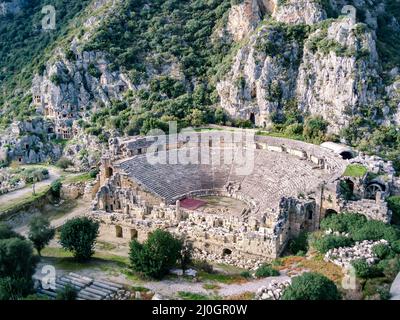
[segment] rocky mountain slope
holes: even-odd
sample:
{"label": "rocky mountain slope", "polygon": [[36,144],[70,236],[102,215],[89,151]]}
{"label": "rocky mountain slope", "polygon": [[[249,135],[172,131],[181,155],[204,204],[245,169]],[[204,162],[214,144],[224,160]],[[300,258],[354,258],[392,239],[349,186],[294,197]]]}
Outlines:
{"label": "rocky mountain slope", "polygon": [[[376,153],[398,162],[400,108],[399,39],[400,4],[387,0],[195,0],[176,1],[116,0],[69,1],[67,5],[59,0],[53,2],[58,15],[57,28],[53,31],[40,30],[41,9],[46,3],[39,0],[30,1],[14,0],[1,2],[0,26],[2,50],[0,54],[0,84],[3,93],[0,98],[0,122],[5,129],[15,120],[25,122],[35,116],[44,117],[54,124],[43,135],[42,140],[51,143],[57,138],[72,139],[68,150],[81,150],[73,136],[85,135],[87,139],[106,142],[111,136],[144,133],[153,128],[166,129],[168,121],[177,120],[180,127],[210,123],[224,123],[236,125],[255,125],[281,131],[282,135],[302,134],[307,123],[317,117],[332,139],[341,139],[367,152]],[[22,23],[30,11],[36,13],[28,22]],[[17,36],[12,28],[18,23]],[[31,50],[24,50],[24,43]]]}

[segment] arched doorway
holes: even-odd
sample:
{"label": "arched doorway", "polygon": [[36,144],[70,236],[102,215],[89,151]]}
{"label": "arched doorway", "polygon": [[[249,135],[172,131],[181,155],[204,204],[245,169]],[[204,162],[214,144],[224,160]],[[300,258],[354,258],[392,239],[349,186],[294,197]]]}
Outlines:
{"label": "arched doorway", "polygon": [[337,215],[338,213],[338,212],[332,209],[327,209],[325,212],[325,217],[327,217],[333,215]]}
{"label": "arched doorway", "polygon": [[116,226],[115,229],[116,233],[116,237],[119,238],[123,238],[123,230],[121,226]]}
{"label": "arched doorway", "polygon": [[232,250],[231,250],[227,248],[223,249],[223,256],[231,255],[232,254]]}
{"label": "arched doorway", "polygon": [[139,238],[138,237],[138,231],[135,229],[130,229],[130,234],[131,240]]}
{"label": "arched doorway", "polygon": [[350,200],[353,198],[354,194],[354,182],[349,179],[344,180],[340,181],[340,192],[342,196],[345,200]]}
{"label": "arched doorway", "polygon": [[250,118],[249,119],[252,124],[255,125],[255,114],[254,113],[250,113]]}
{"label": "arched doorway", "polygon": [[348,151],[344,151],[340,153],[340,155],[342,158],[342,159],[346,160],[353,159],[354,157],[352,152]]}
{"label": "arched doorway", "polygon": [[109,178],[113,175],[113,169],[110,167],[109,166],[106,170],[106,177]]}

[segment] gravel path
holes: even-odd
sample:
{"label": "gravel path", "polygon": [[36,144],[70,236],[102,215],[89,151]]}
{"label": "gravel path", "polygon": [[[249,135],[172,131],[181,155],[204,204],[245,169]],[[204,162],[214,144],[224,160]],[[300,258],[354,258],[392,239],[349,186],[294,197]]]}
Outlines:
{"label": "gravel path", "polygon": [[[10,192],[0,196],[0,203],[3,204],[18,199],[31,196],[33,191],[31,186],[27,186],[27,187]],[[35,188],[37,192],[42,188],[50,186],[52,182],[56,180],[61,176],[60,172],[61,171],[54,168],[47,168],[49,172],[49,178],[45,180],[39,182],[35,184]]]}
{"label": "gravel path", "polygon": [[[255,293],[261,287],[269,285],[274,279],[280,282],[290,279],[290,277],[283,275],[282,276],[265,278],[257,280],[250,281],[246,283],[238,284],[224,284],[216,283],[219,287],[219,289],[212,290],[208,290],[203,287],[204,282],[192,282],[181,280],[164,280],[157,282],[146,282],[141,285],[147,288],[166,297],[170,297],[175,296],[180,291],[208,295],[217,295],[226,297],[230,296],[239,295],[247,292],[251,292]],[[128,284],[128,281],[119,277],[110,277],[109,280],[112,281]]]}
{"label": "gravel path", "polygon": [[246,292],[254,292],[254,293],[260,288],[264,286],[268,286],[273,280],[275,280],[279,282],[282,282],[290,279],[290,277],[284,275],[280,275],[282,276],[263,278],[264,279],[254,280],[246,283],[240,284],[222,285],[220,290],[219,291],[219,295],[224,296],[229,296],[242,294]]}

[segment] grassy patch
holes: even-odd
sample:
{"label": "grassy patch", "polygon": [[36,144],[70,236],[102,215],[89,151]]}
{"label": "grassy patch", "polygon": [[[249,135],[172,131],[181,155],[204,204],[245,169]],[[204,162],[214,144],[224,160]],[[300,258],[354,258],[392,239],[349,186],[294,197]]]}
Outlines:
{"label": "grassy patch", "polygon": [[217,296],[209,296],[202,294],[189,292],[183,291],[179,291],[178,294],[178,296],[184,300],[218,300],[221,298]]}
{"label": "grassy patch", "polygon": [[87,182],[95,179],[90,176],[90,173],[83,173],[85,174],[72,175],[64,176],[62,180],[62,182],[66,184],[73,183]]}
{"label": "grassy patch", "polygon": [[101,252],[96,252],[90,260],[83,262],[79,262],[74,259],[72,253],[61,248],[48,247],[42,250],[42,256],[51,259],[56,267],[57,268],[68,271],[77,271],[87,269],[93,269],[97,268],[103,271],[114,271],[118,274],[123,273],[123,271],[129,267],[129,258],[127,257],[119,256]]}
{"label": "grassy patch", "polygon": [[304,137],[301,135],[289,135],[285,133],[281,132],[272,132],[262,131],[258,131],[257,130],[256,135],[263,136],[268,136],[280,138],[293,139],[291,140],[305,141]]}
{"label": "grassy patch", "polygon": [[220,286],[216,284],[211,283],[207,283],[203,285],[203,288],[207,290],[216,290],[220,289]]}
{"label": "grassy patch", "polygon": [[289,256],[277,259],[272,264],[276,269],[281,270],[288,270],[288,274],[297,273],[304,270],[321,273],[333,281],[338,283],[342,280],[343,274],[340,267],[337,266],[330,262],[325,262],[322,255],[315,255],[309,258],[298,256]]}
{"label": "grassy patch", "polygon": [[368,169],[362,165],[356,164],[351,164],[349,165],[348,165],[344,173],[343,172],[343,176],[352,177],[363,177],[368,171]]}
{"label": "grassy patch", "polygon": [[255,293],[253,292],[245,292],[237,295],[233,295],[226,298],[226,300],[254,300],[255,296]]}
{"label": "grassy patch", "polygon": [[199,273],[199,278],[203,281],[213,281],[226,284],[243,283],[248,282],[248,279],[245,278],[237,274],[233,275],[229,274],[212,273],[208,273],[201,271]]}
{"label": "grassy patch", "polygon": [[108,242],[102,241],[97,241],[96,243],[96,247],[98,250],[105,251],[111,251],[115,249],[116,249],[116,245],[113,244]]}

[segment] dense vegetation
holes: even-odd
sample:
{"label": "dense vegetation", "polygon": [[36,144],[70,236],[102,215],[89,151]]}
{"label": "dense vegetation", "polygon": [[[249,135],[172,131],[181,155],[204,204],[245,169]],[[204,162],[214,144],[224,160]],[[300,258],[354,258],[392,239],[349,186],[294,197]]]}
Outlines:
{"label": "dense vegetation", "polygon": [[328,235],[318,232],[311,235],[310,240],[310,246],[322,253],[334,248],[352,246],[356,241],[375,240],[373,241],[384,239],[388,241],[388,245],[382,243],[374,246],[372,251],[380,261],[372,264],[364,259],[359,259],[352,262],[356,275],[359,280],[361,286],[361,290],[364,297],[385,299],[389,298],[389,285],[400,271],[400,229],[395,225],[386,224],[380,221],[372,220],[367,220],[364,216],[357,214],[334,214],[324,218],[321,222],[321,229],[325,231],[329,230],[343,234],[341,235]]}
{"label": "dense vegetation", "polygon": [[[30,106],[31,96],[25,94],[30,87],[32,78],[35,73],[41,74],[44,68],[45,63],[56,44],[60,44],[61,40],[66,41],[65,37],[70,29],[74,29],[75,25],[70,25],[70,22],[75,19],[80,12],[86,7],[90,0],[53,0],[49,1],[43,0],[31,0],[26,2],[24,9],[19,14],[0,17],[0,89],[2,93],[0,96],[0,126],[8,124],[16,117],[19,121],[34,113]],[[42,8],[49,4],[54,6],[56,10],[56,30],[52,30],[44,31],[41,26],[41,21],[44,16],[41,12]],[[74,22],[79,24],[79,19]]]}
{"label": "dense vegetation", "polygon": [[308,272],[293,278],[291,285],[288,286],[283,293],[282,300],[338,300],[342,298],[334,282],[328,278],[322,275],[317,273]]}
{"label": "dense vegetation", "polygon": [[12,300],[19,299],[33,292],[33,282],[32,277],[35,271],[37,260],[33,253],[33,248],[31,243],[11,230],[11,228],[3,224],[0,224],[0,300]]}
{"label": "dense vegetation", "polygon": [[46,218],[41,216],[37,216],[32,219],[29,224],[29,239],[33,244],[33,245],[37,251],[39,256],[41,255],[41,251],[45,246],[49,244],[50,240],[54,238],[55,234],[55,229],[50,226],[50,221]]}
{"label": "dense vegetation", "polygon": [[60,238],[60,242],[63,248],[72,252],[74,256],[77,260],[87,260],[93,255],[95,243],[98,235],[99,229],[99,223],[92,220],[86,217],[79,218],[75,218],[67,221],[61,228]]}
{"label": "dense vegetation", "polygon": [[177,264],[178,260],[181,260],[181,252],[183,248],[183,242],[172,235],[169,232],[158,229],[149,235],[148,239],[144,243],[140,243],[136,240],[132,240],[130,247],[130,259],[133,270],[142,274],[148,277],[160,279],[168,273],[171,268]]}
{"label": "dense vegetation", "polygon": [[279,276],[279,271],[273,268],[271,265],[267,264],[263,264],[256,270],[255,275],[256,278],[262,278],[266,277]]}
{"label": "dense vegetation", "polygon": [[[86,50],[106,50],[111,56],[113,62],[111,66],[116,68],[120,66],[127,71],[134,84],[150,83],[149,90],[142,89],[135,93],[129,92],[124,103],[116,102],[111,109],[105,109],[93,115],[90,123],[86,124],[88,132],[97,133],[106,125],[129,134],[145,133],[153,128],[168,129],[167,122],[176,119],[181,127],[213,122],[222,122],[224,117],[223,113],[206,108],[216,102],[215,81],[222,74],[228,69],[231,45],[219,39],[212,40],[215,28],[225,20],[231,4],[231,0],[187,0],[183,1],[167,0],[157,0],[145,7],[146,0],[129,0],[124,3],[119,15],[112,16],[105,22],[86,46]],[[174,66],[180,69],[173,72],[165,69]]]}

